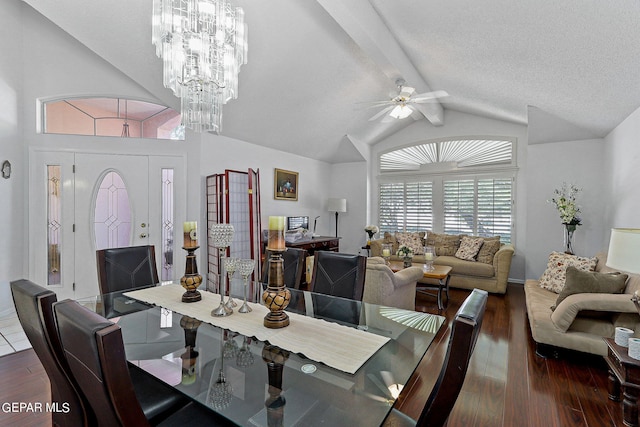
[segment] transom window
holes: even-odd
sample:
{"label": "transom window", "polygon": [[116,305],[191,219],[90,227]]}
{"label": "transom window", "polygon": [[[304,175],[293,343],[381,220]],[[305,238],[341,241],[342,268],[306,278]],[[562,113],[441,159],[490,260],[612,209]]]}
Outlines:
{"label": "transom window", "polygon": [[[381,231],[395,232],[400,231],[427,231],[484,236],[500,236],[502,242],[508,243],[512,241],[515,179],[516,169],[513,164],[514,142],[508,139],[482,139],[468,140],[454,139],[443,141],[431,141],[380,155],[380,167],[383,174],[379,178],[379,224]],[[409,175],[409,170],[420,170]]]}
{"label": "transom window", "polygon": [[100,97],[90,98],[68,98],[44,102],[42,108],[42,133],[104,136],[134,138],[165,139],[184,140],[184,128],[181,124],[181,117],[180,113],[168,107],[154,103],[131,99]]}
{"label": "transom window", "polygon": [[514,144],[512,140],[505,139],[481,138],[479,139],[454,139],[430,141],[384,153],[380,155],[379,164],[381,172],[406,171],[422,170],[426,166],[436,164],[446,164],[458,168],[488,165],[510,165],[513,161]]}

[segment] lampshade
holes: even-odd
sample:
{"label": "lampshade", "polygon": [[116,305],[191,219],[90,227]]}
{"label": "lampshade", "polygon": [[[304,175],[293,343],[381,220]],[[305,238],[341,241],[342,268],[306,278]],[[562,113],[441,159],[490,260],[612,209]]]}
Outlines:
{"label": "lampshade", "polygon": [[612,228],[611,233],[610,242],[608,252],[606,266],[629,273],[640,273],[640,229],[624,228]]}
{"label": "lampshade", "polygon": [[328,201],[328,206],[327,210],[330,212],[347,212],[347,200],[343,198],[329,198]]}

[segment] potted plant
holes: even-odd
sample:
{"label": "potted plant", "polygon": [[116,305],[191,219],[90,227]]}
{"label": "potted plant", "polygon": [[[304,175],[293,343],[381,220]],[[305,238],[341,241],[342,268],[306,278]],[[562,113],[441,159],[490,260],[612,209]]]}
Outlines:
{"label": "potted plant", "polygon": [[405,245],[401,245],[397,251],[397,255],[402,258],[404,263],[404,267],[410,267],[412,264],[413,250],[409,247]]}

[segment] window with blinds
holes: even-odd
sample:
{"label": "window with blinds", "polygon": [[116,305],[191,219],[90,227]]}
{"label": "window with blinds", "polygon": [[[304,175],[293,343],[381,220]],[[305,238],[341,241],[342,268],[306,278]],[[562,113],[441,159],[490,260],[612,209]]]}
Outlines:
{"label": "window with blinds", "polygon": [[379,227],[382,232],[392,232],[422,231],[431,230],[433,226],[433,182],[400,182],[398,183],[384,183],[380,184],[379,203]]}
{"label": "window with blinds", "polygon": [[439,233],[476,235],[486,237],[499,235],[503,243],[512,243],[513,236],[514,196],[517,168],[515,152],[516,139],[509,137],[492,137],[464,138],[453,137],[426,141],[379,154],[379,227],[382,232],[413,231],[431,231]]}
{"label": "window with blinds", "polygon": [[501,241],[506,243],[511,242],[512,216],[512,178],[485,178],[479,179],[445,180],[443,186],[444,232],[450,234],[469,234],[488,237],[497,235],[501,236]]}

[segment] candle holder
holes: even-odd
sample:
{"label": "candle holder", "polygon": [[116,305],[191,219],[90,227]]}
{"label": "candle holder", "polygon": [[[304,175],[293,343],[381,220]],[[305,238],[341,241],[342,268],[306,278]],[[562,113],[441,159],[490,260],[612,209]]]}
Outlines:
{"label": "candle holder", "polygon": [[390,259],[392,251],[392,245],[390,244],[382,244],[382,252],[381,254],[387,265],[391,264],[390,263]]}
{"label": "candle holder", "polygon": [[286,399],[282,394],[283,370],[285,362],[289,357],[289,352],[273,345],[265,345],[262,352],[263,361],[267,364],[268,372],[268,387],[267,391],[269,395],[265,402],[265,406],[267,411],[267,426],[282,426],[284,419],[284,411],[286,403]]}
{"label": "candle holder", "polygon": [[274,329],[285,327],[289,325],[289,316],[284,311],[291,299],[291,294],[284,284],[284,270],[282,254],[283,251],[275,251],[271,249],[271,255],[269,262],[268,285],[262,296],[262,300],[270,311],[264,318],[263,326]]}
{"label": "candle holder", "polygon": [[212,240],[212,245],[218,248],[219,252],[219,277],[218,286],[221,297],[220,304],[216,309],[212,310],[211,315],[218,317],[227,316],[232,314],[233,310],[227,306],[224,300],[225,296],[225,282],[224,261],[226,253],[226,248],[229,247],[233,238],[234,228],[231,224],[213,224],[210,230],[210,236]]}
{"label": "candle holder", "polygon": [[202,276],[198,274],[195,250],[199,248],[197,245],[193,247],[183,247],[188,253],[186,257],[185,274],[180,280],[181,286],[187,290],[182,296],[182,302],[190,303],[199,301],[203,298],[197,288],[202,284]]}
{"label": "candle holder", "polygon": [[182,378],[181,383],[184,385],[189,385],[194,383],[196,379],[196,366],[199,353],[196,349],[196,344],[197,330],[202,322],[194,318],[187,316],[183,316],[180,322],[181,327],[185,333],[185,352],[180,356],[182,360]]}
{"label": "candle holder", "polygon": [[273,329],[285,327],[289,325],[289,317],[284,311],[291,299],[291,294],[284,284],[284,262],[281,254],[286,250],[284,236],[284,221],[285,217],[269,217],[269,235],[267,248],[270,252],[268,281],[268,285],[262,296],[262,300],[270,311],[265,317],[263,322],[264,326]]}
{"label": "candle holder", "polygon": [[238,310],[239,313],[247,313],[252,311],[251,307],[247,304],[247,296],[248,280],[254,270],[255,266],[255,261],[252,259],[241,259],[239,261],[238,270],[243,280],[244,294],[244,301],[242,305]]}
{"label": "candle holder", "polygon": [[424,249],[425,266],[424,270],[427,271],[434,271],[433,262],[436,256],[435,249],[433,246],[425,246]]}
{"label": "candle holder", "polygon": [[228,298],[226,304],[228,308],[233,310],[237,305],[237,304],[233,299],[231,295],[232,278],[236,270],[238,270],[239,259],[234,257],[227,257],[224,261],[224,266],[226,271],[228,275]]}

